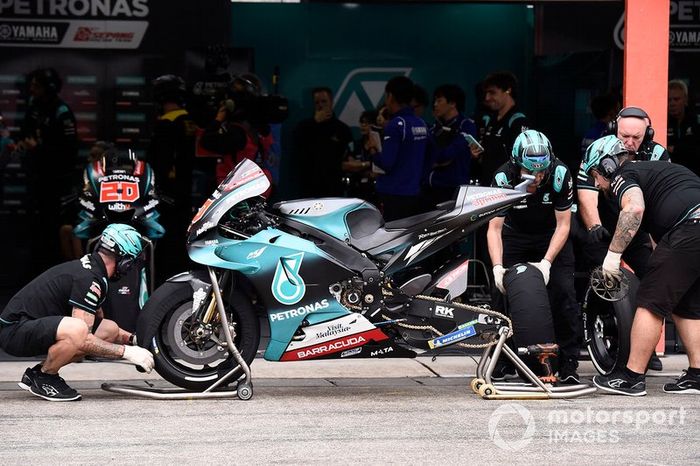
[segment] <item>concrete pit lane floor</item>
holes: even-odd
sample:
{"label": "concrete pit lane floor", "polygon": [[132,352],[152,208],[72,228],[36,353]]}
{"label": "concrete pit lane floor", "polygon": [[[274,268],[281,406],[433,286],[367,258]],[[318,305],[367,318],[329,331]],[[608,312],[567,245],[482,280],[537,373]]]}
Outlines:
{"label": "concrete pit lane floor", "polygon": [[[66,367],[60,374],[84,396],[82,402],[50,403],[23,391],[15,384],[31,361],[0,361],[0,456],[2,464],[73,464],[77,463],[152,464],[258,464],[398,463],[495,464],[633,464],[646,463],[681,464],[700,463],[700,395],[669,395],[661,392],[662,383],[672,380],[687,364],[686,356],[676,355],[663,358],[665,370],[647,378],[647,397],[627,397],[598,394],[571,400],[523,401],[482,401],[468,386],[476,364],[466,356],[407,359],[324,361],[293,363],[270,363],[258,358],[252,366],[255,396],[247,402],[236,399],[181,401],[148,400],[100,390],[102,381],[147,385],[145,380],[158,387],[170,386],[155,374],[144,376],[129,365],[117,362],[86,362]],[[580,370],[585,382],[595,373],[590,363],[582,362]]]}

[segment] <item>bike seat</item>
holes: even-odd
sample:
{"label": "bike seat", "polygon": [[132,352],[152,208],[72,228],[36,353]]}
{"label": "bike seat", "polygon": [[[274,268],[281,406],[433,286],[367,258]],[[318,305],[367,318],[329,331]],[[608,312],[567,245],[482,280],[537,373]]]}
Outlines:
{"label": "bike seat", "polygon": [[439,216],[444,214],[444,210],[437,210],[385,223],[379,211],[374,211],[365,210],[350,213],[347,218],[350,234],[350,245],[362,251],[369,251],[403,236],[409,231],[422,228],[425,225],[430,223]]}

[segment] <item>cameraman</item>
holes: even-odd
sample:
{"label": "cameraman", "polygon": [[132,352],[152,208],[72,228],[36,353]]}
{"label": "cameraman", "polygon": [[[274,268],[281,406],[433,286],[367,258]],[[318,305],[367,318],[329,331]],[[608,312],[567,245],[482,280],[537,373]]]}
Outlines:
{"label": "cameraman", "polygon": [[[270,179],[269,172],[262,166],[269,154],[270,148],[274,142],[270,126],[256,110],[256,101],[260,98],[261,88],[259,79],[254,74],[243,74],[233,78],[231,89],[221,102],[215,119],[205,130],[200,141],[201,147],[221,155],[216,168],[217,183],[223,181],[232,169],[242,160],[246,158],[255,162],[260,166]],[[269,195],[269,190],[265,195]]]}

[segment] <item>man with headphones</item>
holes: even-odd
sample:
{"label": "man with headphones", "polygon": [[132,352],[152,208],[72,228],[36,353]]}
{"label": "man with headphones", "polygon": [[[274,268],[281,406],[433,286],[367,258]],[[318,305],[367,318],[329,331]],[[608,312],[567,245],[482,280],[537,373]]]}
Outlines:
{"label": "man with headphones", "polygon": [[[39,223],[33,229],[38,235],[41,231],[42,237],[35,238],[33,252],[37,255],[32,259],[37,273],[59,262],[59,236],[58,231],[62,223],[61,214],[61,199],[71,193],[72,189],[78,182],[77,154],[78,146],[76,131],[76,121],[72,111],[59,95],[63,83],[54,68],[36,69],[28,75],[29,102],[20,132],[19,148],[26,151],[26,160],[30,193],[38,211],[38,215],[34,217]],[[48,230],[50,234],[43,234]]]}
{"label": "man with headphones", "polygon": [[[577,183],[578,209],[581,215],[581,219],[588,233],[589,246],[586,251],[592,254],[591,261],[595,266],[601,263],[611,236],[615,229],[615,223],[619,209],[599,192],[592,177],[584,172],[582,164],[578,174]],[[649,161],[670,161],[670,156],[664,147],[653,141],[654,131],[651,125],[651,120],[645,111],[637,107],[626,107],[619,112],[617,116],[611,123],[610,132],[622,142],[632,160]],[[639,277],[643,276],[648,258],[651,253],[651,245],[646,234],[640,233],[627,250],[624,259],[632,268]]]}
{"label": "man with headphones", "polygon": [[[592,268],[601,264],[611,239],[611,234],[615,230],[619,207],[599,191],[592,176],[583,171],[583,161],[577,177],[578,212],[587,232],[587,247],[583,248],[584,261]],[[610,133],[618,138],[629,153],[629,159],[644,161],[663,161],[670,162],[670,155],[666,149],[653,141],[654,133],[650,118],[644,110],[638,107],[626,107],[620,111],[610,125]],[[643,278],[652,248],[649,235],[642,230],[635,237],[625,251],[623,258],[639,278]],[[651,369],[662,370],[661,361],[654,355],[651,362]]]}
{"label": "man with headphones", "polygon": [[57,373],[62,367],[87,355],[111,359],[125,359],[148,372],[152,370],[154,363],[152,354],[147,350],[137,346],[133,335],[119,328],[115,322],[103,318],[102,307],[108,295],[108,284],[130,270],[140,258],[142,251],[142,237],[133,227],[122,224],[111,224],[104,231],[94,252],[79,259],[54,266],[37,277],[18,292],[9,302],[0,315],[0,347],[9,354],[21,357],[46,356],[42,362],[26,370],[18,386],[36,396],[51,401],[75,401],[81,399],[81,395],[67,384]]}
{"label": "man with headphones", "polygon": [[613,136],[607,136],[594,142],[588,149],[581,168],[582,172],[594,178],[596,186],[616,202],[620,209],[617,226],[602,266],[606,280],[614,282],[622,278],[620,268],[621,258],[642,225],[657,244],[647,264],[647,272],[641,281],[637,295],[637,307],[632,328],[630,354],[625,368],[619,369],[607,376],[596,376],[593,380],[596,386],[607,392],[632,396],[646,395],[645,375],[647,364],[659,338],[664,318],[672,317],[687,349],[689,367],[676,382],[664,385],[664,393],[700,394],[700,179],[685,167],[674,164],[666,165],[654,162],[627,163],[630,150]]}

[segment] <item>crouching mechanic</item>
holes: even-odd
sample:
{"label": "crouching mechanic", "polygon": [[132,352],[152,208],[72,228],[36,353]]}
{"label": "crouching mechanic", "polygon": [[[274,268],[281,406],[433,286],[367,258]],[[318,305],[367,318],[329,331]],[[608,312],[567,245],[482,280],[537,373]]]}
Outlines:
{"label": "crouching mechanic", "polygon": [[81,395],[67,384],[58,374],[59,370],[66,365],[87,355],[111,359],[123,358],[148,372],[152,370],[154,363],[152,354],[148,350],[135,346],[134,336],[118,327],[115,322],[102,318],[101,306],[107,297],[109,279],[114,280],[131,268],[142,252],[142,238],[134,228],[121,224],[112,224],[105,229],[94,252],[79,259],[54,266],[30,282],[13,297],[0,315],[0,347],[12,356],[28,357],[46,354],[46,360],[25,371],[19,386],[37,396],[50,401],[72,401],[81,399]]}
{"label": "crouching mechanic", "polygon": [[630,355],[625,368],[618,369],[608,376],[596,376],[593,380],[595,385],[605,391],[632,396],[646,395],[645,374],[647,363],[659,338],[664,318],[672,317],[687,349],[689,367],[676,382],[663,385],[666,393],[700,393],[700,179],[684,166],[654,162],[626,162],[626,149],[621,144],[611,145],[600,145],[601,150],[590,153],[584,168],[585,172],[593,176],[598,187],[615,199],[621,209],[614,234],[602,267],[605,278],[613,283],[621,278],[620,259],[641,226],[657,244],[649,259],[646,273],[641,281],[637,295],[637,307],[632,327]]}
{"label": "crouching mechanic", "polygon": [[560,348],[559,367],[559,380],[564,383],[580,383],[577,373],[579,348],[578,339],[578,312],[574,284],[574,258],[572,245],[568,239],[570,226],[573,197],[573,184],[571,175],[566,165],[553,156],[551,143],[544,134],[534,130],[526,130],[517,137],[513,146],[511,160],[497,169],[493,185],[512,188],[520,182],[523,174],[535,175],[535,180],[528,188],[530,195],[520,204],[514,206],[503,215],[490,220],[487,236],[489,253],[493,264],[493,271],[496,287],[505,295],[503,280],[505,269],[519,263],[530,262],[541,271],[548,291],[557,342]]}

